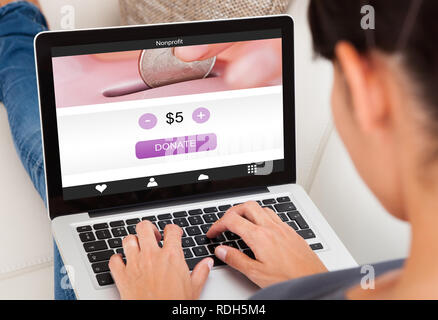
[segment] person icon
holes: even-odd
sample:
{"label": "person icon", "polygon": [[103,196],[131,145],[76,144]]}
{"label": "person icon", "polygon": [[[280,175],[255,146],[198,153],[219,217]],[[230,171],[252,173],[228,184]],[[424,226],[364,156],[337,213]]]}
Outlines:
{"label": "person icon", "polygon": [[147,183],[147,187],[154,187],[158,186],[158,184],[155,180],[155,178],[151,177],[148,184]]}

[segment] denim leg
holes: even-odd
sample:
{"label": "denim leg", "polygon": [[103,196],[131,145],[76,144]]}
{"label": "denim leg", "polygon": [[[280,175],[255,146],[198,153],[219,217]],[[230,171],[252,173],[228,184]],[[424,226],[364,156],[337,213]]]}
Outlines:
{"label": "denim leg", "polygon": [[[11,3],[0,8],[0,99],[4,104],[6,108],[11,131],[15,146],[21,160],[35,187],[44,201],[46,196],[45,185],[39,110],[35,68],[33,41],[36,34],[47,29],[47,24],[44,17],[37,7],[27,2],[20,1]],[[60,275],[62,279],[63,263],[55,244],[54,256],[55,272],[55,298],[66,299],[74,298],[74,290],[61,288]]]}

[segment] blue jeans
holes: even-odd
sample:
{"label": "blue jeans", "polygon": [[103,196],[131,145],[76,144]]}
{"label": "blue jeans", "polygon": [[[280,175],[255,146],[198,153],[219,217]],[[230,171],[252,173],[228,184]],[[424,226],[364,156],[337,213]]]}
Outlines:
{"label": "blue jeans", "polygon": [[[0,99],[5,105],[15,146],[23,164],[35,187],[44,201],[46,197],[42,148],[42,140],[40,126],[39,111],[34,56],[33,40],[36,34],[47,29],[47,23],[38,8],[27,2],[22,1],[12,3],[0,8]],[[55,299],[76,299],[73,290],[65,287],[67,276],[58,250],[55,243],[54,249],[55,291]]]}

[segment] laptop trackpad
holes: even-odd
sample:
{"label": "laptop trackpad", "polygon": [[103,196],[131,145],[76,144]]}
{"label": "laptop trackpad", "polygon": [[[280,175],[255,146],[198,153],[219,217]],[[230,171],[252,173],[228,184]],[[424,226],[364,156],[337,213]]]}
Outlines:
{"label": "laptop trackpad", "polygon": [[209,277],[202,293],[200,299],[215,299],[224,300],[247,299],[260,289],[260,288],[245,277],[244,275],[230,267],[220,267],[222,268],[215,269],[210,273]]}

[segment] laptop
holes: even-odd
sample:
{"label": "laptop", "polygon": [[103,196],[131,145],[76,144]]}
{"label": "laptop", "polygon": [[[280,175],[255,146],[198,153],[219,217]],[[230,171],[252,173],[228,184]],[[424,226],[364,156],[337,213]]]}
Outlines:
{"label": "laptop", "polygon": [[[182,244],[185,258],[190,270],[203,258],[214,255],[214,248],[219,244],[231,245],[253,258],[253,253],[237,235],[228,231],[211,240],[204,236],[212,224],[223,216],[230,207],[251,200],[275,211],[281,219],[305,239],[330,271],[357,266],[354,260],[302,187],[296,184],[295,117],[294,92],[294,25],[291,16],[281,15],[267,17],[51,32],[40,33],[35,40],[36,58],[47,191],[47,206],[54,236],[74,290],[78,299],[118,299],[119,295],[108,267],[108,259],[115,253],[123,254],[122,239],[129,234],[136,234],[136,224],[146,219],[154,223],[161,232],[167,224],[175,223],[184,230]],[[236,63],[242,50],[257,50],[272,45],[282,49],[281,61],[274,61],[283,75],[263,86],[230,85],[226,78],[231,63]],[[215,264],[201,296],[202,299],[246,299],[259,289],[244,276],[215,257]],[[196,50],[220,43],[225,49],[210,57],[184,61],[176,56],[180,47],[192,46]],[[267,68],[266,73],[273,72],[265,65],[253,64],[253,70]],[[243,76],[252,77],[251,71]]]}

